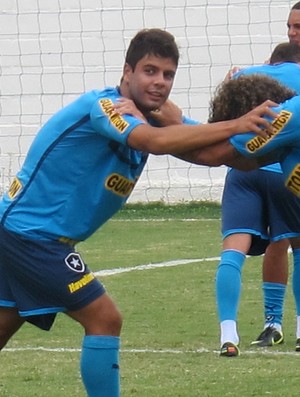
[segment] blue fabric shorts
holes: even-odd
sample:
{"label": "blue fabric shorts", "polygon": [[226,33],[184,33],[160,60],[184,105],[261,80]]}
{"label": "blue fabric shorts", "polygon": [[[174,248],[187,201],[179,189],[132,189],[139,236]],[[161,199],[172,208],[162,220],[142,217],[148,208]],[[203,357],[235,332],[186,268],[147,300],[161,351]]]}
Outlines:
{"label": "blue fabric shorts", "polygon": [[267,171],[259,169],[247,172],[231,169],[227,174],[222,200],[222,230],[223,238],[229,235],[239,233],[247,233],[252,234],[252,245],[248,254],[251,255],[259,255],[265,252],[265,250],[270,241],[278,241],[284,238],[300,237],[300,199],[298,198],[285,187],[282,173]]}
{"label": "blue fabric shorts", "polygon": [[0,306],[17,308],[21,316],[38,327],[46,330],[50,329],[58,312],[72,311],[80,309],[90,303],[105,292],[104,287],[95,277],[72,246],[61,242],[32,240],[7,231],[0,224]]}

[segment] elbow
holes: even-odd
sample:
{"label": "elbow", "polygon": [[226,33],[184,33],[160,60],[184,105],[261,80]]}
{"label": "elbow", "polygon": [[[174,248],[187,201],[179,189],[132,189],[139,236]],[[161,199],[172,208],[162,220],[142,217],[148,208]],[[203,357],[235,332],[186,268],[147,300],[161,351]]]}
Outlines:
{"label": "elbow", "polygon": [[152,138],[154,139],[148,138],[150,139],[145,139],[141,142],[132,144],[131,146],[135,149],[148,153],[155,155],[173,154],[173,151],[171,146],[166,144],[159,139]]}
{"label": "elbow", "polygon": [[150,153],[155,155],[159,155],[172,153],[172,148],[170,144],[165,140],[161,138],[159,134],[152,133],[148,134],[144,133],[136,133],[132,132],[129,136],[127,140],[127,144],[132,148],[146,153]]}

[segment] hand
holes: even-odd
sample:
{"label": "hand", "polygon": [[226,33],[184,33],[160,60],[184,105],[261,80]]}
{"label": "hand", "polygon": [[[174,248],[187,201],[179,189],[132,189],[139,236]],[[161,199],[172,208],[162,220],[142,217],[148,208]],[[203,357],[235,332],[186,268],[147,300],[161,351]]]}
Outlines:
{"label": "hand", "polygon": [[114,109],[117,113],[121,115],[125,114],[129,114],[137,118],[147,122],[146,118],[143,115],[137,108],[134,102],[132,100],[123,97],[118,99],[118,102],[114,104]]}
{"label": "hand", "polygon": [[241,68],[236,66],[234,67],[232,67],[227,73],[224,79],[224,82],[226,82],[230,80],[234,74],[241,70]]}
{"label": "hand", "polygon": [[279,105],[271,100],[267,100],[260,105],[253,109],[249,112],[235,120],[240,124],[238,128],[239,132],[253,132],[265,138],[269,137],[274,133],[274,129],[271,123],[266,120],[263,116],[268,116],[274,119],[279,115],[276,112],[272,111],[271,107],[275,107]]}
{"label": "hand", "polygon": [[150,113],[151,117],[157,121],[160,125],[162,127],[170,125],[178,124],[182,124],[182,110],[174,103],[170,100],[167,100],[160,108],[155,110]]}

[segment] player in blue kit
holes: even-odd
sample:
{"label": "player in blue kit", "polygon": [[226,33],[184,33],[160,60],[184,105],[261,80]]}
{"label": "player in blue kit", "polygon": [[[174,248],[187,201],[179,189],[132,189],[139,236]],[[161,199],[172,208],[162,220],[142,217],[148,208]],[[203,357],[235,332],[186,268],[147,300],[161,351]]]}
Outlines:
{"label": "player in blue kit", "polygon": [[[282,160],[283,176],[282,185],[276,183],[276,179],[268,174],[268,178],[264,177],[263,180],[267,185],[252,182],[251,190],[236,177],[236,187],[235,191],[238,195],[243,184],[243,189],[237,199],[240,200],[242,194],[245,206],[249,206],[246,213],[250,213],[254,201],[256,205],[253,218],[248,219],[244,219],[240,210],[239,218],[234,225],[248,224],[248,230],[242,229],[239,238],[239,251],[236,250],[236,239],[230,239],[231,220],[227,217],[225,226],[229,236],[224,241],[221,262],[226,268],[226,274],[223,274],[223,285],[226,285],[227,301],[221,309],[222,313],[234,319],[236,315],[239,298],[242,265],[251,246],[253,231],[259,231],[260,236],[267,238],[270,234],[271,238],[289,238],[293,249],[294,270],[293,275],[293,286],[296,303],[297,317],[300,313],[299,296],[300,272],[300,240],[297,233],[299,220],[299,205],[296,200],[294,207],[292,198],[287,198],[283,185],[287,178],[285,174],[287,167],[294,168],[294,161],[299,161],[300,157],[294,157],[294,147],[299,147],[298,131],[300,126],[298,116],[300,109],[300,96],[293,96],[274,109],[278,113],[278,117],[274,122],[275,130],[273,136],[267,139],[258,140],[252,134],[245,134],[245,139],[240,135],[226,143],[214,145],[214,153],[212,147],[210,153],[206,152],[205,155],[210,157],[214,155],[215,159],[214,165],[218,165],[218,161],[239,169],[240,154],[246,157],[259,159],[259,156],[266,156],[273,152],[273,160]],[[272,99],[272,91],[278,84],[275,80],[257,75],[241,76],[221,85],[212,101],[210,121],[215,121],[237,116],[249,110],[266,95]],[[227,352],[226,356],[238,356],[236,343],[232,342],[227,346],[223,346]],[[236,200],[230,192],[226,192],[227,198],[227,205],[232,200]],[[258,194],[263,197],[262,202],[256,198]],[[275,195],[276,201],[269,196]],[[268,203],[267,209],[264,206],[264,202]],[[252,188],[257,185],[257,192]],[[240,202],[238,208],[244,204]],[[228,338],[233,337],[230,332]],[[229,301],[233,306],[229,307]],[[261,217],[256,216],[261,213]]]}
{"label": "player in blue kit", "polygon": [[290,42],[295,44],[300,45],[300,2],[296,2],[292,7],[289,14],[287,23],[288,33],[288,37]]}
{"label": "player in blue kit", "polygon": [[[280,164],[276,163],[249,172],[245,172],[231,168],[226,176],[222,200],[222,220],[223,250],[216,275],[216,294],[220,325],[221,356],[231,357],[239,354],[238,344],[240,340],[237,328],[237,317],[241,291],[241,272],[245,262],[245,254],[254,255],[259,255],[265,252],[263,269],[264,279],[263,287],[264,297],[265,319],[264,330],[252,344],[259,346],[272,346],[283,342],[282,323],[283,306],[287,280],[284,278],[285,283],[281,283],[283,275],[287,267],[287,250],[289,243],[288,237],[295,236],[300,236],[300,218],[296,216],[292,228],[287,229],[284,219],[300,212],[300,201],[290,192],[285,187]],[[297,44],[289,43],[280,43],[274,50],[271,56],[269,64],[248,67],[234,74],[231,78],[238,78],[243,75],[260,74],[270,76],[300,94],[300,48]],[[246,250],[249,245],[249,234],[252,242],[248,252]],[[240,272],[232,271],[233,263]],[[270,234],[266,232],[266,224],[269,224]],[[300,291],[294,297],[300,299]],[[228,288],[229,277],[231,281]],[[282,223],[278,221],[283,218]]]}
{"label": "player in blue kit", "polygon": [[[182,125],[189,120],[178,120],[180,125],[158,128],[151,117],[151,112],[160,108],[167,99],[173,84],[178,65],[179,53],[174,37],[166,31],[157,29],[139,31],[132,40],[127,51],[120,86],[88,92],[55,114],[40,130],[33,141],[23,165],[0,203],[0,349],[4,346],[26,320],[45,330],[50,330],[57,312],[63,312],[82,325],[84,332],[81,359],[81,374],[88,397],[116,397],[120,396],[119,375],[119,348],[122,317],[117,307],[102,285],[88,268],[75,248],[76,243],[87,238],[123,206],[131,193],[143,169],[149,153],[158,154],[168,153],[188,160],[191,152],[228,138],[241,131],[255,131],[265,138],[272,130],[263,115],[275,116],[270,107],[276,104],[268,101],[244,116],[235,120],[208,125]],[[135,116],[123,114],[121,97],[131,99],[139,110]]]}

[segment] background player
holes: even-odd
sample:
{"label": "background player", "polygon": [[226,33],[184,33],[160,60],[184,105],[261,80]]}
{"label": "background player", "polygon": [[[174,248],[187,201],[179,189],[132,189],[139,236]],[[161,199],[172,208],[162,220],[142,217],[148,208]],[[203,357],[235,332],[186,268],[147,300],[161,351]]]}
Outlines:
{"label": "background player", "polygon": [[290,42],[300,45],[300,2],[298,2],[293,5],[289,14],[287,23],[288,31],[288,35]]}
{"label": "background player", "polygon": [[[245,141],[239,138],[230,140],[230,144],[238,150],[240,154],[251,157],[256,156],[262,156],[275,150],[282,150],[283,146],[294,149],[290,150],[296,154],[289,154],[282,162],[285,180],[289,176],[289,172],[285,175],[286,166],[289,171],[300,162],[299,139],[298,140],[300,101],[300,97],[297,96],[288,100],[276,109],[280,115],[277,130],[273,137],[267,140],[257,141],[252,147],[253,139],[245,136]],[[260,84],[255,83],[254,78],[259,78],[259,75],[253,76],[249,75],[240,77],[227,83],[222,84],[213,100],[210,121],[222,120],[223,117],[234,117],[255,106],[256,101],[261,99],[264,95],[262,90],[266,91],[268,88]],[[293,288],[296,299],[297,321],[297,339],[299,331],[299,318],[300,310],[298,297],[300,281],[300,252],[299,237],[290,239],[293,250],[294,269],[293,274]],[[299,219],[299,213],[296,208],[290,207],[290,214],[286,211],[286,216],[281,220],[283,225],[285,225],[287,233],[292,232],[295,225],[295,220]],[[228,255],[227,262],[231,267],[231,281],[240,279],[240,267],[236,266],[237,258],[230,257],[232,247],[235,254],[234,248],[227,244],[225,254]],[[215,158],[219,158],[220,162],[230,160],[223,144],[223,158],[221,145],[216,145],[220,147],[215,153]],[[243,240],[244,250],[239,253],[240,256],[246,253],[250,246],[251,240],[246,240],[250,235],[242,234]],[[230,165],[238,164],[238,157]],[[236,103],[240,105],[231,107],[227,105]],[[278,189],[275,189],[276,198],[279,200],[278,195]],[[232,355],[234,355],[234,346],[232,346]],[[206,153],[206,157],[212,154]],[[275,84],[275,80],[270,84]],[[286,209],[282,207],[282,212]],[[240,241],[240,247],[243,245]]]}
{"label": "background player", "polygon": [[[216,275],[216,294],[220,325],[221,356],[237,356],[239,352],[238,345],[240,340],[237,328],[237,317],[241,291],[241,273],[245,260],[245,254],[254,255],[261,255],[267,249],[263,262],[263,283],[265,318],[264,330],[252,344],[260,346],[272,346],[283,342],[282,324],[283,306],[287,280],[287,270],[288,264],[287,251],[289,244],[288,237],[300,236],[300,218],[295,218],[293,223],[287,226],[285,218],[300,212],[300,202],[297,197],[285,188],[280,163],[275,163],[257,170],[246,172],[231,168],[226,176],[222,199],[222,220],[223,250]],[[300,48],[297,44],[289,43],[282,43],[275,47],[270,59],[270,64],[249,67],[238,72],[232,76],[237,79],[240,75],[259,74],[271,76],[300,94]],[[245,247],[249,246],[249,234],[253,240],[248,252]],[[300,299],[300,294],[296,293],[295,300]],[[234,266],[238,271],[233,270]]]}
{"label": "background player", "polygon": [[[286,239],[281,239],[277,241],[271,241],[266,248],[263,258],[262,276],[263,282],[262,286],[264,301],[264,329],[253,343],[255,346],[272,346],[277,344],[283,342],[282,327],[282,323],[284,300],[288,278],[288,255],[289,241]],[[297,2],[291,9],[287,22],[289,42],[300,46],[300,2]],[[289,74],[283,75],[281,66],[276,73],[275,68],[270,69],[259,67],[251,67],[242,70],[242,74],[252,73],[256,71],[260,73],[262,72],[268,74],[271,72],[275,78],[279,77],[280,82],[284,76],[284,83],[298,92],[299,81],[296,77],[293,81]],[[268,167],[264,167],[264,171],[277,172],[281,170],[279,165],[273,165]],[[296,351],[300,351],[300,332],[297,332],[297,338]],[[229,72],[228,77],[231,77],[239,68],[235,67]],[[298,74],[292,67],[291,76]],[[300,299],[300,295],[298,293],[296,299]],[[299,62],[295,57],[294,61],[290,58],[294,62]],[[281,178],[278,174],[278,184]],[[296,48],[290,50],[297,52]],[[288,69],[286,64],[283,69]],[[300,330],[300,323],[297,328]],[[277,53],[281,57],[283,54]],[[250,175],[245,177],[250,179]],[[272,62],[274,65],[275,59]]]}

